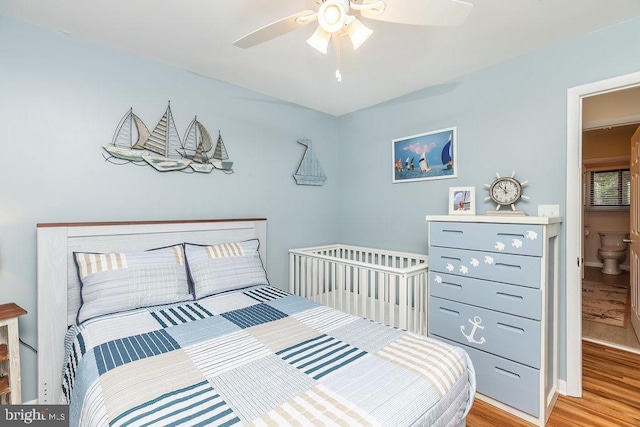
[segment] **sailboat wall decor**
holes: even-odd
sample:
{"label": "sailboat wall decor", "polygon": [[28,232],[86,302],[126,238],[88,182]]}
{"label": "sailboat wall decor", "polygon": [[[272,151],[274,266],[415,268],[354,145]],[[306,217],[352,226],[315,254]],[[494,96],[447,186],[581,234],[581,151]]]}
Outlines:
{"label": "sailboat wall decor", "polygon": [[296,172],[293,176],[298,185],[309,185],[320,186],[324,184],[327,178],[324,173],[312,147],[311,140],[306,139],[296,141],[306,147],[305,152]]}
{"label": "sailboat wall decor", "polygon": [[112,163],[119,164],[132,163],[138,165],[149,165],[160,172],[174,171],[208,173],[215,169],[221,170],[226,173],[233,173],[232,167],[233,162],[228,161],[229,157],[220,132],[214,149],[211,137],[204,125],[195,117],[187,128],[182,143],[174,121],[170,103],[165,112],[151,132],[140,118],[130,109],[120,121],[117,126],[112,142],[102,147],[109,155],[104,158]]}
{"label": "sailboat wall decor", "polygon": [[233,162],[228,161],[229,157],[221,135],[220,130],[219,132],[218,138],[214,152],[212,156],[212,163],[216,169],[220,169],[224,171],[232,171]]}
{"label": "sailboat wall decor", "polygon": [[[392,183],[399,183],[451,178],[457,178],[457,127],[452,127],[409,136],[392,140]],[[415,156],[419,156],[417,168],[414,162]]]}
{"label": "sailboat wall decor", "polygon": [[[142,161],[142,155],[146,152],[134,148],[134,146],[146,140],[150,134],[148,129],[139,117],[133,113],[132,107],[121,120],[118,125],[111,144],[102,146],[110,155],[116,158],[128,161]],[[137,139],[133,143],[133,137]]]}
{"label": "sailboat wall decor", "polygon": [[146,149],[155,154],[143,155],[143,160],[153,167],[157,170],[162,172],[185,169],[192,161],[181,156],[179,150],[182,146],[173,118],[169,103],[167,109],[147,140],[140,144],[138,144],[139,148]]}

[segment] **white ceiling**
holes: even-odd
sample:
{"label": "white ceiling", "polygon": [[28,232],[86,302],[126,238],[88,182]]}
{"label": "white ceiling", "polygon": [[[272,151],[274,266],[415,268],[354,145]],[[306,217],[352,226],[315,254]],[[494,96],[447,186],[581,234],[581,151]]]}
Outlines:
{"label": "white ceiling", "polygon": [[305,41],[315,29],[314,23],[268,42],[246,50],[232,46],[234,40],[264,25],[299,11],[317,7],[313,0],[34,0],[0,0],[0,13],[44,27],[56,29],[93,42],[129,52],[330,114],[340,116],[457,77],[486,66],[604,27],[640,16],[640,0],[466,0],[475,5],[467,21],[459,27],[419,27],[361,19],[375,34],[355,53],[347,42],[341,42],[341,60],[342,84],[335,81],[336,55],[332,47],[326,57],[308,46]]}

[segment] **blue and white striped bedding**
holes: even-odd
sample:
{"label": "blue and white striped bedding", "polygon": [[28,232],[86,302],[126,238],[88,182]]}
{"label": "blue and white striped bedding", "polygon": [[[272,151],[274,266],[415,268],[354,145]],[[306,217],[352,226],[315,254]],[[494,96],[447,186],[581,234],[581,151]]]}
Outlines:
{"label": "blue and white striped bedding", "polygon": [[463,350],[426,337],[389,327],[332,309],[268,286],[256,286],[198,300],[98,317],[68,330],[63,389],[70,404],[71,426],[212,425],[424,425],[447,426],[461,424],[472,404],[475,389],[475,378],[471,362]]}

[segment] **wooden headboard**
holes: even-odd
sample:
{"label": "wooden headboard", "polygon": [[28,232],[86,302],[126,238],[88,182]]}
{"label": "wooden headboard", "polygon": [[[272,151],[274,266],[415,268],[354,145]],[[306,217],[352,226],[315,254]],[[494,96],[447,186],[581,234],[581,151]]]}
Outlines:
{"label": "wooden headboard", "polygon": [[80,303],[80,288],[72,252],[113,252],[138,251],[185,242],[207,244],[246,240],[256,238],[260,240],[260,254],[266,269],[266,218],[252,219],[198,220],[95,223],[46,223],[37,225],[37,240],[38,374],[38,404],[57,404],[64,403],[61,387],[61,377],[64,354],[64,339],[68,326],[74,323],[74,319]]}

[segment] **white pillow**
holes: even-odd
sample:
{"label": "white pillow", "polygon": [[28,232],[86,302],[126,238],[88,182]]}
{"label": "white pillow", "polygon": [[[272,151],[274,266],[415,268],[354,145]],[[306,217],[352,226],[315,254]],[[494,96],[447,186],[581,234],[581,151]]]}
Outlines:
{"label": "white pillow", "polygon": [[269,285],[258,250],[259,246],[259,240],[254,239],[242,242],[225,243],[207,246],[185,243],[185,250],[189,274],[193,287],[194,295],[196,299],[231,290],[257,285]]}
{"label": "white pillow", "polygon": [[74,257],[81,286],[81,305],[76,319],[78,324],[88,319],[101,315],[125,311],[138,308],[172,303],[194,299],[189,291],[183,245],[173,246],[132,253],[93,253],[75,252]]}

